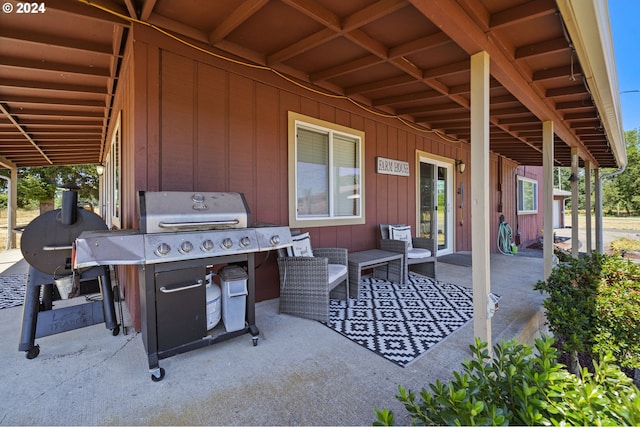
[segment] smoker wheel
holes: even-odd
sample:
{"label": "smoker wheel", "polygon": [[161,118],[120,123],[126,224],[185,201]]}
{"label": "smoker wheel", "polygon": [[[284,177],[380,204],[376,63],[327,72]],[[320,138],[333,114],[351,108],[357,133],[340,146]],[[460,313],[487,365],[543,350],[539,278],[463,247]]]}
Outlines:
{"label": "smoker wheel", "polygon": [[257,346],[258,342],[258,337],[256,336],[257,337],[252,337],[253,346]]}
{"label": "smoker wheel", "polygon": [[40,352],[39,345],[36,345],[24,353],[27,353],[25,354],[26,358],[30,360],[36,358],[39,354]]}
{"label": "smoker wheel", "polygon": [[164,377],[165,376],[165,372],[164,368],[160,367],[159,370],[159,376],[155,376],[154,374],[151,374],[151,379],[153,382],[157,382],[161,381]]}
{"label": "smoker wheel", "polygon": [[117,336],[119,334],[120,330],[119,325],[116,325],[112,330],[112,334],[113,336]]}

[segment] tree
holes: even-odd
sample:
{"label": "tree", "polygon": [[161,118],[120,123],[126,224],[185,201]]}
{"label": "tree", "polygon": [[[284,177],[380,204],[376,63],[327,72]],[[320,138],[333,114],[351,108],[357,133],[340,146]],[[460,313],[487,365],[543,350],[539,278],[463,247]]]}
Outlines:
{"label": "tree", "polygon": [[624,172],[618,175],[614,180],[615,186],[620,197],[619,202],[629,216],[632,212],[636,212],[640,210],[640,150],[637,130],[625,131],[626,148],[627,152],[627,165]]}
{"label": "tree", "polygon": [[99,196],[98,177],[95,165],[77,165],[73,166],[57,166],[24,168],[18,170],[18,207],[24,207],[33,202],[39,203],[41,212],[54,208],[53,203],[57,189],[69,184],[78,186],[79,199],[92,203],[96,202]]}

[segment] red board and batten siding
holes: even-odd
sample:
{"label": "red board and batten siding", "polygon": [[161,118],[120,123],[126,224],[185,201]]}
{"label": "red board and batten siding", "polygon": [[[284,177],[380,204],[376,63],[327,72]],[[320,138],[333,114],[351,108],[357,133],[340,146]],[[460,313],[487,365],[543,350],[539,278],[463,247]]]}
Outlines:
{"label": "red board and batten siding", "polygon": [[[470,173],[471,163],[468,144],[447,142],[433,134],[416,131],[396,120],[373,115],[345,100],[324,97],[286,81],[269,71],[246,67],[215,58],[166,38],[148,28],[133,24],[135,39],[128,47],[114,112],[122,111],[123,131],[123,227],[137,228],[136,196],[137,190],[232,191],[244,193],[252,213],[252,222],[288,224],[288,164],[287,159],[288,135],[287,112],[291,111],[356,129],[365,131],[365,165],[366,225],[309,228],[313,245],[320,247],[345,247],[352,251],[378,247],[379,223],[397,223],[416,224],[416,152],[421,151],[465,162],[468,166],[464,174],[455,173],[456,191],[465,183],[464,212],[460,210],[461,195],[456,192],[456,220],[455,234],[457,250],[470,250]],[[272,253],[270,260],[256,272],[256,299],[261,300],[277,297],[279,292],[277,267]],[[376,174],[375,169],[377,156],[407,161],[410,168],[410,177]],[[139,328],[135,268],[122,268],[126,283],[127,298],[135,327]],[[503,204],[506,209],[515,202],[514,183],[508,184],[505,176],[513,177],[514,163],[505,159],[503,163]],[[496,182],[497,158],[492,155],[491,182]],[[496,222],[490,226],[494,237],[497,232],[497,213]],[[514,223],[515,217],[505,214],[509,222]],[[258,263],[263,255],[258,253]]]}

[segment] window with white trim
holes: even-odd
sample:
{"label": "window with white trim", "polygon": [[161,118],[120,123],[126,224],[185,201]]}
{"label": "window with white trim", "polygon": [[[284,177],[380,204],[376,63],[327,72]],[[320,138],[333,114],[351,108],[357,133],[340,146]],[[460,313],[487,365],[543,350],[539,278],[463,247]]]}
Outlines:
{"label": "window with white trim", "polygon": [[532,179],[520,176],[517,176],[517,204],[518,214],[533,214],[538,212],[538,182]]}
{"label": "window with white trim", "polygon": [[121,133],[121,122],[120,115],[118,115],[111,138],[110,149],[109,153],[106,159],[105,176],[105,186],[107,214],[106,222],[109,228],[121,228]]}
{"label": "window with white trim", "polygon": [[290,226],[300,227],[359,224],[364,224],[364,189],[363,176],[364,132],[298,114],[289,112],[289,190]]}

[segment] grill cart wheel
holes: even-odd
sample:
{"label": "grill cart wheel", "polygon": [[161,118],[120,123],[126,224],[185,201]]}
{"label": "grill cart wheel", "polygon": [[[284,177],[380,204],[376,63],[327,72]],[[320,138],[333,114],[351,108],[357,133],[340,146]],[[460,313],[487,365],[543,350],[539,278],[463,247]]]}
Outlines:
{"label": "grill cart wheel", "polygon": [[35,358],[39,355],[40,351],[39,345],[36,345],[27,351],[25,353],[26,358],[30,360]]}
{"label": "grill cart wheel", "polygon": [[155,376],[154,374],[151,374],[151,378],[153,382],[158,382],[162,380],[164,378],[165,374],[165,369],[161,367],[159,369],[159,376]]}

